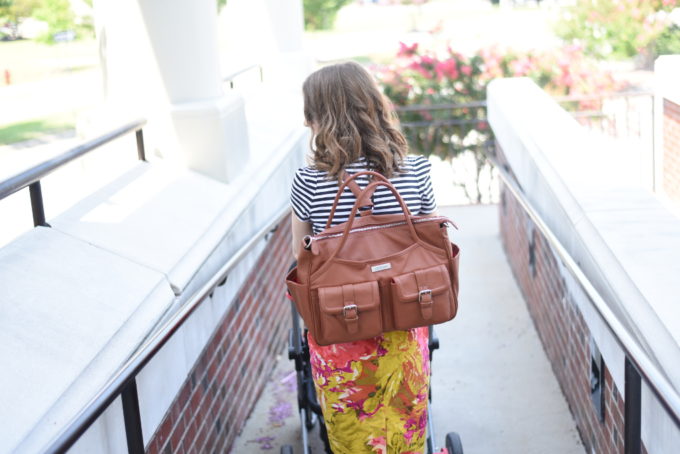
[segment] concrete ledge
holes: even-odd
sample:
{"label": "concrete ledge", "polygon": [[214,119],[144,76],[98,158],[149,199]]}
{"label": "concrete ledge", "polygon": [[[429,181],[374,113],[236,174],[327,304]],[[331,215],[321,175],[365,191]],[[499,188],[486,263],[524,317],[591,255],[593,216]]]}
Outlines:
{"label": "concrete ledge", "polygon": [[247,105],[250,129],[261,133],[251,135],[251,159],[238,177],[230,184],[221,183],[192,171],[162,163],[141,163],[109,185],[91,195],[51,222],[54,228],[144,265],[165,274],[180,302],[187,298],[231,256],[254,233],[270,220],[272,214],[288,204],[290,187],[294,172],[301,164],[307,148],[307,133],[300,124],[294,125],[290,110],[295,98],[276,109],[267,103],[271,97],[250,100]]}
{"label": "concrete ledge", "polygon": [[231,195],[225,185],[196,173],[167,165],[141,163],[109,185],[94,193],[55,219],[50,221],[53,228],[153,269],[167,276],[175,294],[180,294],[190,277],[182,275],[170,275],[177,264],[196,243],[228,203]]}
{"label": "concrete ledge", "polygon": [[[159,164],[141,164],[113,183],[89,197],[53,221],[53,227],[102,248],[154,269],[165,276],[176,296],[171,307],[157,313],[157,323],[161,323],[198,290],[256,232],[269,222],[272,215],[288,204],[290,187],[295,170],[300,166],[307,148],[307,134],[301,127],[275,146],[270,140],[261,142],[263,147],[271,147],[268,154],[261,153],[259,160],[252,159],[240,177],[230,184],[223,184],[193,172]],[[211,299],[205,303],[141,373],[139,379],[140,401],[145,439],[151,436],[213,330],[229,306],[213,304]],[[219,301],[229,301],[243,282],[241,276],[245,276],[262,249],[258,246],[230,276],[227,285],[217,290],[223,295]],[[121,214],[114,223],[106,223],[107,215]]]}
{"label": "concrete ledge", "polygon": [[657,92],[657,96],[670,100],[676,104],[680,105],[680,88],[677,82],[677,78],[680,73],[680,56],[674,55],[665,55],[659,57],[655,62],[654,69],[656,81]]}
{"label": "concrete ledge", "polygon": [[[38,452],[88,401],[147,335],[207,281],[252,235],[271,221],[272,215],[288,205],[290,187],[295,170],[302,165],[308,146],[308,133],[302,126],[299,94],[281,94],[273,106],[271,93],[264,92],[245,104],[249,127],[250,159],[241,173],[229,185],[165,162],[140,163],[49,222],[53,228],[37,228],[0,250],[0,287],[4,292],[0,304],[0,357],[12,373],[0,378],[4,391],[0,396],[2,421],[9,421],[0,430],[0,452]],[[219,303],[209,298],[138,376],[144,437],[150,439],[215,327],[249,271],[267,243],[263,239],[230,275],[226,284],[215,290]],[[74,447],[73,452],[99,452],[105,444],[110,451],[123,434],[119,399],[111,406]]]}
{"label": "concrete ledge", "polygon": [[[680,262],[676,259],[680,253],[680,220],[671,214],[641,182],[635,150],[628,149],[626,143],[598,137],[587,132],[546,94],[528,79],[505,79],[492,82],[488,91],[489,119],[497,139],[510,166],[527,196],[623,323],[676,386],[680,390],[680,316],[677,304],[680,287]],[[622,351],[598,316],[584,306],[583,313],[619,389],[624,389]],[[659,451],[669,436],[654,432],[651,424],[644,423],[645,442],[650,453]],[[661,411],[657,404],[646,402],[647,407]]]}
{"label": "concrete ledge", "polygon": [[145,337],[161,313],[171,305],[174,297],[162,274],[49,228],[36,228],[0,250],[0,288],[4,289],[0,303],[0,353],[6,373],[0,376],[1,401],[0,412],[0,452],[35,452],[61,428],[91,397]]}

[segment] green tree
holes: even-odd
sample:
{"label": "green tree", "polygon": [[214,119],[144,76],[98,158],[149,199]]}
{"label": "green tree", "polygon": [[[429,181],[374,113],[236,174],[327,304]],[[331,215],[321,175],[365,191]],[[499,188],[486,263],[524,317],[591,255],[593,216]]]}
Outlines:
{"label": "green tree", "polygon": [[18,38],[18,25],[26,18],[31,17],[35,8],[36,8],[40,0],[0,0],[0,18],[4,19],[9,23],[12,30],[12,38]]}
{"label": "green tree", "polygon": [[345,5],[352,1],[350,0],[303,0],[304,14],[305,29],[310,30],[326,30],[332,28],[338,11]]}
{"label": "green tree", "polygon": [[577,0],[573,5],[564,9],[561,16],[555,25],[556,34],[567,41],[580,44],[588,54],[600,58],[630,58],[647,51],[648,49],[670,24],[669,12],[680,5],[680,0],[588,0]]}
{"label": "green tree", "polygon": [[656,55],[680,54],[680,26],[672,24],[656,39],[655,47]]}
{"label": "green tree", "polygon": [[34,10],[33,17],[48,24],[48,31],[41,39],[47,42],[53,42],[53,37],[56,33],[68,30],[73,30],[75,27],[74,18],[74,14],[71,9],[69,0],[41,0],[39,6]]}

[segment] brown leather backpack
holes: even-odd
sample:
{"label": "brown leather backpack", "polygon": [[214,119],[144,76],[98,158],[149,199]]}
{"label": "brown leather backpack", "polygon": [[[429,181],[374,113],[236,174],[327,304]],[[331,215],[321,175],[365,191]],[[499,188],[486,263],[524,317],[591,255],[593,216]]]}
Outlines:
{"label": "brown leather backpack", "polygon": [[[297,265],[287,276],[286,283],[297,309],[318,345],[326,345],[370,338],[392,330],[402,330],[445,322],[453,318],[457,311],[459,248],[448,239],[447,224],[455,225],[446,217],[413,216],[396,189],[385,177],[376,172],[364,171],[352,175],[340,185],[325,228],[319,235],[304,237]],[[403,214],[391,215],[373,215],[371,197],[377,187],[382,185],[390,189],[402,207]],[[349,186],[357,198],[347,222],[329,227],[344,187]],[[354,180],[360,175],[372,175],[375,179],[362,191]],[[370,208],[360,212],[360,218],[355,217],[360,207]]]}

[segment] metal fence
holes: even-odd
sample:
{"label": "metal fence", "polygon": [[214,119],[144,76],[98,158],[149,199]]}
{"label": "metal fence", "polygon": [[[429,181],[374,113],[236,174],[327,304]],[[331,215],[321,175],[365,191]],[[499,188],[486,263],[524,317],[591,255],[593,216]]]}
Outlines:
{"label": "metal fence", "polygon": [[554,100],[571,113],[580,124],[592,131],[598,132],[614,138],[641,139],[648,140],[648,146],[653,146],[654,97],[652,92],[624,92],[599,95],[558,97]]}
{"label": "metal fence", "polygon": [[[412,151],[427,156],[436,156],[452,166],[452,183],[461,193],[461,204],[498,203],[498,177],[492,166],[486,161],[485,156],[494,147],[494,137],[487,120],[485,101],[458,104],[418,105],[396,107],[402,129]],[[583,126],[594,133],[626,141],[639,152],[652,186],[654,185],[654,105],[653,94],[649,92],[624,92],[582,96],[559,97],[554,99]]]}

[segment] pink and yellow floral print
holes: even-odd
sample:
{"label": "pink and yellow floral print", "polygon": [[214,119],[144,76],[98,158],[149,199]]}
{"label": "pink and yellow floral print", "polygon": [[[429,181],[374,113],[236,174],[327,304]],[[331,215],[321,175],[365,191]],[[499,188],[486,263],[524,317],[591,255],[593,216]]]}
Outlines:
{"label": "pink and yellow floral print", "polygon": [[328,432],[330,444],[334,454],[415,454],[424,452],[427,421],[427,405],[430,371],[428,345],[428,327],[403,331],[392,331],[372,339],[326,346],[318,346],[310,334],[309,341],[312,372]]}

